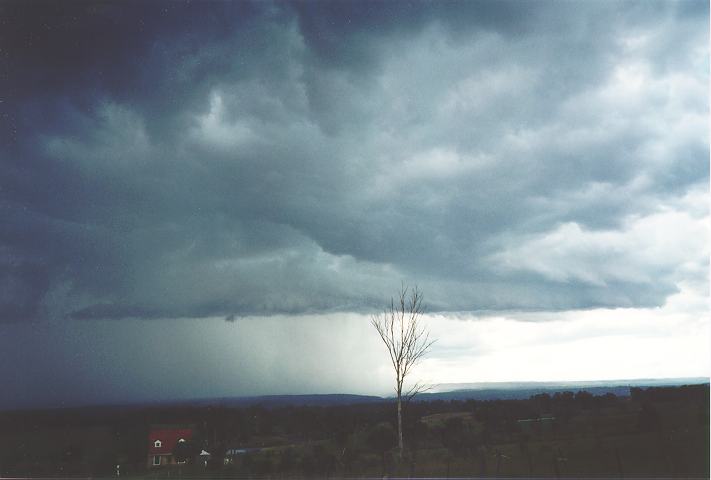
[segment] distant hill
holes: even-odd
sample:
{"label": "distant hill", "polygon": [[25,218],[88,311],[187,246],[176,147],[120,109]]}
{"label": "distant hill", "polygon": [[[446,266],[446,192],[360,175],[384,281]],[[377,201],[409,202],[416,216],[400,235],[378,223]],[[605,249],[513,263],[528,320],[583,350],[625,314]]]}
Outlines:
{"label": "distant hill", "polygon": [[583,390],[595,395],[603,395],[611,393],[617,396],[629,396],[630,392],[630,388],[626,386],[592,387],[584,388],[577,388],[566,386],[552,387],[530,388],[484,389],[460,390],[448,392],[426,393],[422,393],[415,397],[415,401],[454,400],[510,400],[527,399],[533,395],[544,394],[554,395],[554,394],[568,391],[577,392]]}
{"label": "distant hill", "polygon": [[[453,400],[469,400],[526,399],[533,395],[546,393],[552,395],[559,392],[571,391],[575,392],[583,390],[595,395],[610,393],[620,396],[629,396],[631,387],[671,386],[701,384],[709,384],[709,378],[701,377],[686,378],[656,379],[634,379],[599,381],[555,382],[506,382],[443,384],[436,386],[435,391],[422,393],[415,397],[416,401]],[[308,394],[306,395],[276,395],[245,397],[232,397],[216,399],[208,399],[179,402],[194,405],[216,405],[237,407],[257,405],[271,408],[285,406],[311,406],[344,405],[363,403],[374,403],[394,400],[394,397],[386,397],[345,394]]]}
{"label": "distant hill", "polygon": [[538,394],[553,394],[566,391],[586,391],[594,395],[603,395],[609,393],[619,396],[629,396],[631,387],[675,386],[686,385],[709,384],[709,378],[703,377],[691,377],[687,378],[651,379],[628,379],[600,381],[552,382],[506,382],[443,384],[435,386],[435,391],[420,394],[415,398],[420,401],[445,400],[468,400],[525,399]]}
{"label": "distant hill", "polygon": [[[418,394],[414,401],[484,400],[526,399],[533,395],[546,393],[552,395],[559,392],[570,391],[575,392],[583,390],[595,395],[610,393],[620,396],[630,396],[630,387],[672,386],[709,384],[709,377],[691,377],[691,378],[645,379],[563,382],[503,382],[439,384],[432,391]],[[135,409],[161,407],[203,407],[212,406],[235,407],[260,406],[271,408],[290,406],[318,406],[362,404],[394,401],[394,397],[386,397],[351,394],[296,394],[292,395],[275,395],[209,398],[144,402],[108,405],[92,405],[59,407],[59,409],[93,408],[101,410],[117,408],[122,409]],[[39,410],[43,408],[0,408],[0,411],[19,411]],[[45,407],[45,409],[55,409],[58,407]]]}
{"label": "distant hill", "polygon": [[586,389],[594,387],[641,386],[675,386],[680,385],[709,383],[709,377],[682,377],[678,378],[636,379],[622,379],[587,381],[532,382],[491,382],[469,383],[453,383],[439,384],[435,387],[437,392],[448,392],[466,390],[497,390],[520,389],[555,388],[571,388]]}

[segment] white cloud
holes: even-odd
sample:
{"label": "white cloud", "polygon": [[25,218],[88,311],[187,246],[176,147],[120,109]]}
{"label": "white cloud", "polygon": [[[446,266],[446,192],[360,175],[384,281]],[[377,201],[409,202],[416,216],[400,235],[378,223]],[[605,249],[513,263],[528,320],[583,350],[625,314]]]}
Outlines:
{"label": "white cloud", "polygon": [[[575,222],[566,222],[547,232],[518,238],[488,259],[494,267],[502,271],[533,271],[557,282],[576,280],[603,287],[612,281],[623,281],[648,284],[661,281],[676,282],[683,278],[684,270],[704,267],[709,257],[711,240],[708,214],[702,218],[692,216],[687,211],[661,205],[658,211],[649,215],[628,217],[619,230],[592,230],[583,228]],[[697,202],[707,202],[703,197],[695,197],[694,211],[702,208]]]}
{"label": "white cloud", "polygon": [[[586,311],[553,312],[492,317],[471,317],[467,320],[433,316],[430,322],[434,336],[440,339],[418,373],[425,378],[437,379],[438,383],[502,381],[556,381],[709,376],[711,369],[710,318],[707,311],[684,313],[675,312],[677,306],[671,305],[654,309],[598,309]],[[530,323],[521,319],[537,319]]]}

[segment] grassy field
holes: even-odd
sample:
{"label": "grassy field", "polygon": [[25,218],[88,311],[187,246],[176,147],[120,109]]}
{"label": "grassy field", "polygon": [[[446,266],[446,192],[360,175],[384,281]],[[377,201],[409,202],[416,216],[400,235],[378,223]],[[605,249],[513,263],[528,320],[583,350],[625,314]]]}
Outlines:
{"label": "grassy field", "polygon": [[[311,407],[148,410],[123,415],[119,418],[110,412],[91,418],[86,412],[33,414],[0,416],[0,477],[115,477],[115,465],[121,464],[122,478],[249,478],[404,477],[673,478],[709,478],[709,389],[702,386],[638,390],[630,397],[593,396],[584,392],[537,396],[524,400],[415,402],[408,407],[405,418],[405,451],[401,460],[397,452],[392,403]],[[200,425],[196,432],[201,447],[214,453],[207,467],[198,462],[177,467],[149,469],[147,465],[147,425],[156,419]],[[224,459],[219,453],[229,449],[245,449],[249,452]]]}
{"label": "grassy field", "polygon": [[[278,476],[281,469],[279,461],[285,450],[291,450],[297,466],[300,459],[313,454],[314,448],[321,449],[321,457],[330,459],[331,467],[315,466],[315,472],[324,475],[379,477],[383,475],[405,477],[541,477],[550,478],[601,477],[616,478],[629,477],[648,478],[677,477],[709,478],[709,425],[699,422],[698,413],[688,409],[685,402],[666,402],[655,404],[659,422],[649,428],[639,425],[640,408],[627,399],[615,407],[595,412],[583,411],[555,424],[549,430],[525,435],[518,431],[496,433],[488,444],[478,439],[485,427],[473,411],[445,412],[422,417],[421,421],[426,427],[426,433],[418,449],[409,448],[402,461],[392,449],[383,456],[369,450],[364,433],[351,435],[349,448],[355,449],[354,458],[345,469],[330,441],[275,447],[254,455],[245,463],[244,459],[231,469],[236,475],[260,465],[254,473]],[[453,419],[472,434],[473,443],[453,451],[443,446],[439,438]]]}

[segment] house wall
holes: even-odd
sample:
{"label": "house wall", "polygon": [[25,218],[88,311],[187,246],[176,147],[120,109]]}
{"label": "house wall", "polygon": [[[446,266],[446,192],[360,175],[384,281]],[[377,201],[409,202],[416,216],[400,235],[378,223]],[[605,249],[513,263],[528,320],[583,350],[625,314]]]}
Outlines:
{"label": "house wall", "polygon": [[[161,454],[161,455],[149,455],[147,461],[147,466],[150,468],[157,468],[165,466],[174,465],[178,464],[174,460],[172,455]],[[160,466],[153,463],[155,456],[160,456]]]}

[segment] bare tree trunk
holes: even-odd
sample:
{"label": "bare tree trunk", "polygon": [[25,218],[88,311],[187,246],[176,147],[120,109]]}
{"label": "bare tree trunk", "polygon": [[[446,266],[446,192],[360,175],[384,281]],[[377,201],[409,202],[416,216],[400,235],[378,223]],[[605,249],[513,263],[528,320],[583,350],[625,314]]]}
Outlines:
{"label": "bare tree trunk", "polygon": [[404,447],[403,443],[402,420],[402,405],[401,396],[398,392],[397,406],[398,424],[398,439],[399,455],[399,459],[402,460]]}

